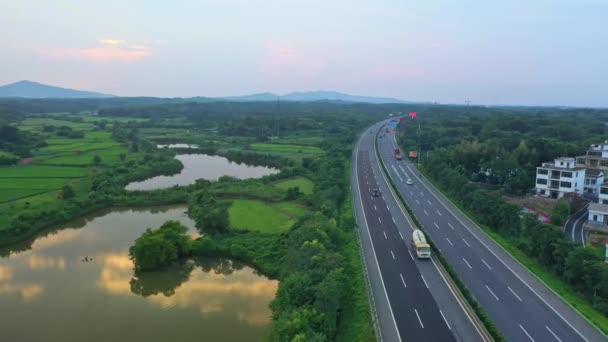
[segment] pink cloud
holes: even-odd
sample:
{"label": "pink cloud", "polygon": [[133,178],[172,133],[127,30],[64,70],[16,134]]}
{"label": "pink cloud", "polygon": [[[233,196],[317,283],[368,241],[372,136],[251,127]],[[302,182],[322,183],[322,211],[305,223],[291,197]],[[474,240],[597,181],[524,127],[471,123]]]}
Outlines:
{"label": "pink cloud", "polygon": [[63,48],[55,50],[54,53],[57,57],[72,57],[88,59],[97,62],[106,62],[114,60],[120,60],[130,62],[138,60],[150,56],[150,51],[146,48],[139,48],[135,49],[131,48],[102,48]]}

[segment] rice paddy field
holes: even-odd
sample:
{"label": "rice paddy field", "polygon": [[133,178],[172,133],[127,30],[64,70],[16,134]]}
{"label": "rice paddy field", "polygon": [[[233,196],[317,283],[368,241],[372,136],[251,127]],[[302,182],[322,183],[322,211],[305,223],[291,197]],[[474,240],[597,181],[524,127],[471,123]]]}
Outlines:
{"label": "rice paddy field", "polygon": [[279,233],[288,230],[297,220],[308,212],[306,208],[294,202],[267,203],[259,200],[239,199],[234,199],[229,209],[230,225],[237,229],[257,231],[271,233]]}

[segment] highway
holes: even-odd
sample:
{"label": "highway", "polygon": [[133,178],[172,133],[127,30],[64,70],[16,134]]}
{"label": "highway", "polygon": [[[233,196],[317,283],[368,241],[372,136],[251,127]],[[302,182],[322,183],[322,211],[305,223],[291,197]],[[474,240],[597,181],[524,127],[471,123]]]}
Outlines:
{"label": "highway", "polygon": [[[411,253],[406,245],[411,237],[412,229],[381,171],[375,150],[375,134],[381,125],[375,125],[363,133],[354,150],[351,166],[351,182],[353,190],[353,206],[359,233],[366,272],[369,279],[373,300],[372,311],[378,326],[379,340],[388,341],[483,341],[478,328],[471,322],[469,313],[465,312],[462,304],[449,287],[433,261],[427,260],[418,261]],[[374,188],[380,189],[381,196],[371,196]]]}
{"label": "highway", "polygon": [[[509,341],[606,341],[605,337],[550,290],[541,283],[461,212],[429,182],[417,172],[414,166],[408,160],[398,160],[394,159],[395,138],[385,133],[383,127],[381,136],[378,140],[379,152],[387,170],[408,205],[424,227],[426,233],[433,241],[454,270],[499,329]],[[406,185],[407,179],[412,179],[413,185]]]}

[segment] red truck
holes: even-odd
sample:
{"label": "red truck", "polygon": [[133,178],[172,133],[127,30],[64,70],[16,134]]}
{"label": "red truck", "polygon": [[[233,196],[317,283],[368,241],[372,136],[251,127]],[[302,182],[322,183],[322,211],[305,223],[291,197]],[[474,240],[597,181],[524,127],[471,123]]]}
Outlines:
{"label": "red truck", "polygon": [[397,147],[394,151],[394,156],[396,160],[402,160],[402,156],[400,152],[400,149],[398,148]]}

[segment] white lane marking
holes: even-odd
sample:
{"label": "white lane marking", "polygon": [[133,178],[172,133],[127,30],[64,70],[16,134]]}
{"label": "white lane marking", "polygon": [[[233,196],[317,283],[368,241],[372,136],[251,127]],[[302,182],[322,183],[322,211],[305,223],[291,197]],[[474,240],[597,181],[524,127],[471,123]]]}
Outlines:
{"label": "white lane marking", "polygon": [[521,302],[523,302],[523,300],[516,294],[514,290],[513,290],[508,286],[507,285],[508,290]]}
{"label": "white lane marking", "polygon": [[424,328],[424,326],[422,321],[416,309],[414,309],[415,312],[420,324],[421,328],[425,329]]}
{"label": "white lane marking", "polygon": [[383,233],[386,240],[387,238],[387,236],[384,230]]}
{"label": "white lane marking", "polygon": [[467,241],[463,238],[462,237],[463,242],[469,247],[471,247]]}
{"label": "white lane marking", "polygon": [[481,257],[482,264],[483,262],[485,266],[490,270],[492,270],[492,269],[488,263],[482,258]]}
{"label": "white lane marking", "polygon": [[441,212],[438,210],[436,210],[437,214],[440,216],[442,216]]}
{"label": "white lane marking", "polygon": [[377,210],[377,208],[375,204],[374,206],[374,210],[378,211]]}
{"label": "white lane marking", "polygon": [[448,222],[449,227],[453,230],[455,230],[453,226],[452,227],[451,223]]}
{"label": "white lane marking", "polygon": [[391,216],[392,221],[396,224],[396,222],[393,216]]}
{"label": "white lane marking", "polygon": [[390,210],[388,206],[389,205],[386,205],[387,211],[391,212],[390,211]]}
{"label": "white lane marking", "polygon": [[[363,215],[365,225],[371,245],[374,258],[381,281],[383,290],[386,298],[391,316],[395,329],[397,336],[399,341],[402,341],[399,330],[397,326],[393,311],[392,306],[389,299],[380,267],[378,261],[370,231],[368,226],[363,203],[362,200],[361,190],[359,186],[358,177],[358,167],[355,167],[355,179],[357,179],[357,191]],[[358,152],[355,156],[355,166],[358,162]],[[359,150],[360,140],[356,148]]]}
{"label": "white lane marking", "polygon": [[410,178],[408,174],[407,174],[401,165],[398,165],[398,166],[403,173],[407,178]]}
{"label": "white lane marking", "polygon": [[390,252],[392,256],[392,257],[395,261],[395,256],[392,250]]}
{"label": "white lane marking", "polygon": [[402,240],[404,239],[402,234],[401,233],[400,231],[399,234]]}
{"label": "white lane marking", "polygon": [[402,183],[403,181],[403,179],[399,174],[394,165],[391,165],[394,172],[400,180]]}
{"label": "white lane marking", "polygon": [[425,209],[424,212],[427,216],[429,215],[427,211]]}
{"label": "white lane marking", "polygon": [[453,244],[449,239],[450,238],[446,238],[446,239],[451,246],[455,246]]}
{"label": "white lane marking", "polygon": [[[589,340],[583,335],[537,292],[525,281],[510,267],[487,245],[466,225],[464,223],[457,215],[440,200],[438,196],[433,193],[428,185],[420,180],[420,178],[414,175],[427,189],[431,194],[457,221],[491,253],[516,277],[549,308],[565,323],[585,341],[589,342]],[[528,273],[536,277],[545,287],[550,289],[557,297],[561,299],[561,296],[557,294],[554,290],[547,286],[541,279],[537,277],[523,265],[520,261],[516,259],[505,249],[497,243],[478,227],[477,227],[480,232],[484,233],[486,237],[504,252],[511,257],[511,259],[519,264],[524,270],[528,270]],[[441,193],[432,183],[430,183],[434,190]],[[443,195],[448,202],[450,202],[455,207],[452,201]],[[408,164],[407,168],[412,172],[413,172]],[[458,209],[463,216],[468,217]],[[579,310],[573,309],[578,313]],[[473,225],[477,226],[474,222]],[[450,225],[452,229],[454,228]]]}
{"label": "white lane marking", "polygon": [[419,193],[421,194],[419,195],[424,196],[424,193],[422,192]]}
{"label": "white lane marking", "polygon": [[434,222],[435,227],[438,229],[440,228],[436,222]]}
{"label": "white lane marking", "polygon": [[429,205],[433,206],[432,205],[431,201],[427,199],[427,201],[429,204]]}
{"label": "white lane marking", "polygon": [[524,328],[521,324],[519,326],[521,329],[531,341],[535,342],[535,341],[530,335]]}
{"label": "white lane marking", "polygon": [[382,218],[378,217],[379,222],[382,223],[381,219]]}
{"label": "white lane marking", "polygon": [[411,191],[409,191],[410,195],[414,196],[413,195],[413,192]]}
{"label": "white lane marking", "polygon": [[414,258],[410,250],[408,248],[408,252],[412,260],[414,260]]}
{"label": "white lane marking", "polygon": [[499,300],[499,299],[496,295],[490,288],[488,285],[485,285],[485,286],[488,290],[493,296],[498,302]]}
{"label": "white lane marking", "polygon": [[416,200],[417,204],[421,205],[420,204],[420,203],[416,198],[415,202]]}
{"label": "white lane marking", "polygon": [[463,260],[471,270],[472,268],[472,267],[464,257],[462,258]]}
{"label": "white lane marking", "polygon": [[444,321],[446,324],[449,330],[451,330],[451,328],[446,318],[441,310],[440,309],[440,313],[444,320]]}
{"label": "white lane marking", "polygon": [[405,282],[402,274],[400,272],[400,277],[402,281],[404,288],[407,288],[407,286]]}
{"label": "white lane marking", "polygon": [[424,278],[422,274],[421,273],[421,277],[427,289],[429,288],[428,284]]}
{"label": "white lane marking", "polygon": [[562,342],[562,340],[547,326],[544,327],[554,336],[554,337],[557,341]]}

